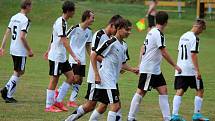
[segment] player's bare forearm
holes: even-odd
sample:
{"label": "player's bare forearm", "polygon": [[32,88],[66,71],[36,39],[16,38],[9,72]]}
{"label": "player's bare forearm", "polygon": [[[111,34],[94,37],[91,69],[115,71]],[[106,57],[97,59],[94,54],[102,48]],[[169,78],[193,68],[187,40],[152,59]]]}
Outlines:
{"label": "player's bare forearm", "polygon": [[139,61],[138,67],[139,66],[142,60],[142,55],[144,54],[145,50],[144,49],[144,45],[143,45],[140,50]]}
{"label": "player's bare forearm", "polygon": [[9,35],[11,32],[9,28],[7,28],[4,35],[2,42],[1,47],[3,50],[5,48],[7,39]]}
{"label": "player's bare forearm", "polygon": [[165,60],[167,60],[168,63],[174,67],[176,66],[176,65],[173,60],[170,56],[166,49],[167,48],[162,48],[161,50],[160,48],[163,58],[164,56]]}
{"label": "player's bare forearm", "polygon": [[197,53],[192,53],[191,56],[194,67],[197,73],[201,73],[199,71],[198,61],[198,57]]}
{"label": "player's bare forearm", "polygon": [[91,43],[87,43],[86,45],[86,49],[89,56],[90,56],[91,52]]}
{"label": "player's bare forearm", "polygon": [[28,52],[32,50],[31,49],[27,41],[26,37],[26,33],[25,32],[21,32],[20,36],[21,42],[22,40],[23,45]]}
{"label": "player's bare forearm", "polygon": [[76,56],[72,50],[68,42],[66,37],[61,37],[60,41],[62,42],[67,51],[67,53],[68,51],[70,55],[74,58],[76,58]]}
{"label": "player's bare forearm", "polygon": [[93,51],[90,56],[90,58],[94,72],[97,73],[98,73],[97,64],[97,56],[98,56],[96,52],[94,51]]}
{"label": "player's bare forearm", "polygon": [[128,71],[132,72],[136,74],[138,73],[138,69],[130,66],[126,63],[125,62],[122,66],[122,69]]}

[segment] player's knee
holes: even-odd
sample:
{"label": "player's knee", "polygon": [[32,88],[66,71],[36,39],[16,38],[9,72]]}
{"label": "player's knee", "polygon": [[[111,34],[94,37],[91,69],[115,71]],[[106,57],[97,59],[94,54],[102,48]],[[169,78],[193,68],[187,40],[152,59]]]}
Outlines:
{"label": "player's knee", "polygon": [[16,71],[15,75],[19,77],[23,75],[25,72],[26,71]]}
{"label": "player's knee", "polygon": [[138,88],[136,92],[138,94],[142,96],[144,96],[146,92],[146,91],[143,90]]}

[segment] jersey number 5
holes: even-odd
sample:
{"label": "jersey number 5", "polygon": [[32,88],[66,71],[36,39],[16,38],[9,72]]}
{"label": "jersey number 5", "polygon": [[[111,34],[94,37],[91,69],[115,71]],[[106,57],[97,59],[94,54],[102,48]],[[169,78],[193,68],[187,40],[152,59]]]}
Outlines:
{"label": "jersey number 5", "polygon": [[182,44],[181,47],[182,51],[181,52],[181,60],[185,59],[186,61],[188,57],[187,52],[187,46]]}
{"label": "jersey number 5", "polygon": [[18,26],[14,26],[13,28],[13,32],[12,39],[15,40],[16,40],[17,32],[16,33],[17,27]]}

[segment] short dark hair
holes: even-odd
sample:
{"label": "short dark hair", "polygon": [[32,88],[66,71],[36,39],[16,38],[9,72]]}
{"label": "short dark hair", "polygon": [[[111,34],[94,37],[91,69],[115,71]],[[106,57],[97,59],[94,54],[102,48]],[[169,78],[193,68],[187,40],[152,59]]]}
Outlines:
{"label": "short dark hair", "polygon": [[168,19],[168,14],[167,13],[163,11],[159,11],[156,15],[156,24],[165,25],[163,24],[167,23]]}
{"label": "short dark hair", "polygon": [[127,29],[127,28],[132,26],[132,23],[127,19],[121,19],[117,21],[117,26],[116,24],[117,28],[116,26],[117,29],[122,29],[123,28]]}
{"label": "short dark hair", "polygon": [[81,18],[82,22],[83,22],[92,15],[89,13],[94,13],[90,10],[85,10],[87,11],[84,11],[82,15],[82,20]]}
{"label": "short dark hair", "polygon": [[108,23],[110,25],[112,25],[116,27],[114,28],[118,28],[119,22],[122,18],[123,20],[123,17],[117,14],[117,15],[112,16]]}
{"label": "short dark hair", "polygon": [[64,2],[62,6],[63,13],[66,13],[68,11],[75,11],[75,4],[71,1],[68,0]]}
{"label": "short dark hair", "polygon": [[32,3],[32,1],[30,0],[22,0],[20,5],[21,9],[26,9],[28,7],[26,6],[30,6]]}

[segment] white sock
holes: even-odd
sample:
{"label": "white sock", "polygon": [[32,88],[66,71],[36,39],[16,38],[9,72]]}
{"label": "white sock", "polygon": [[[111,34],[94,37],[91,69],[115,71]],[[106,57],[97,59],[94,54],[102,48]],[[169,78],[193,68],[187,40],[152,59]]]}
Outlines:
{"label": "white sock", "polygon": [[8,98],[12,98],[14,93],[15,93],[16,89],[16,87],[20,78],[14,75],[13,74],[8,82],[5,86],[6,87],[8,91],[7,96]]}
{"label": "white sock", "polygon": [[85,113],[85,112],[82,105],[78,107],[66,120],[67,121],[74,121],[78,119],[84,115]]}
{"label": "white sock", "polygon": [[69,84],[65,82],[64,81],[59,92],[58,96],[56,100],[58,102],[62,102],[64,97],[65,97],[66,94],[70,87],[70,84]]}
{"label": "white sock", "polygon": [[108,113],[107,121],[115,121],[116,119],[116,112],[110,111]]}
{"label": "white sock", "polygon": [[74,83],[73,88],[70,98],[70,101],[75,101],[77,98],[80,86],[79,84],[75,84]]}
{"label": "white sock", "polygon": [[194,113],[200,113],[201,111],[202,104],[203,100],[204,99],[198,96],[195,96],[194,105]]}
{"label": "white sock", "polygon": [[179,110],[182,98],[183,97],[175,95],[173,101],[173,107],[172,114],[174,115],[178,115]]}
{"label": "white sock", "polygon": [[54,104],[54,99],[55,91],[53,90],[48,90],[47,88],[47,92],[46,103],[46,108],[48,108]]}
{"label": "white sock", "polygon": [[128,116],[128,120],[134,120],[135,118],[136,113],[139,111],[139,106],[141,102],[142,98],[142,96],[137,93],[136,92],[131,102],[130,109]]}
{"label": "white sock", "polygon": [[121,109],[119,109],[116,113],[117,117],[116,115],[116,121],[122,121],[122,116]]}
{"label": "white sock", "polygon": [[91,115],[89,121],[98,121],[99,119],[102,115],[103,114],[101,114],[95,109]]}
{"label": "white sock", "polygon": [[159,103],[160,107],[163,117],[164,121],[167,121],[171,119],[170,112],[169,104],[168,99],[168,95],[159,95]]}

